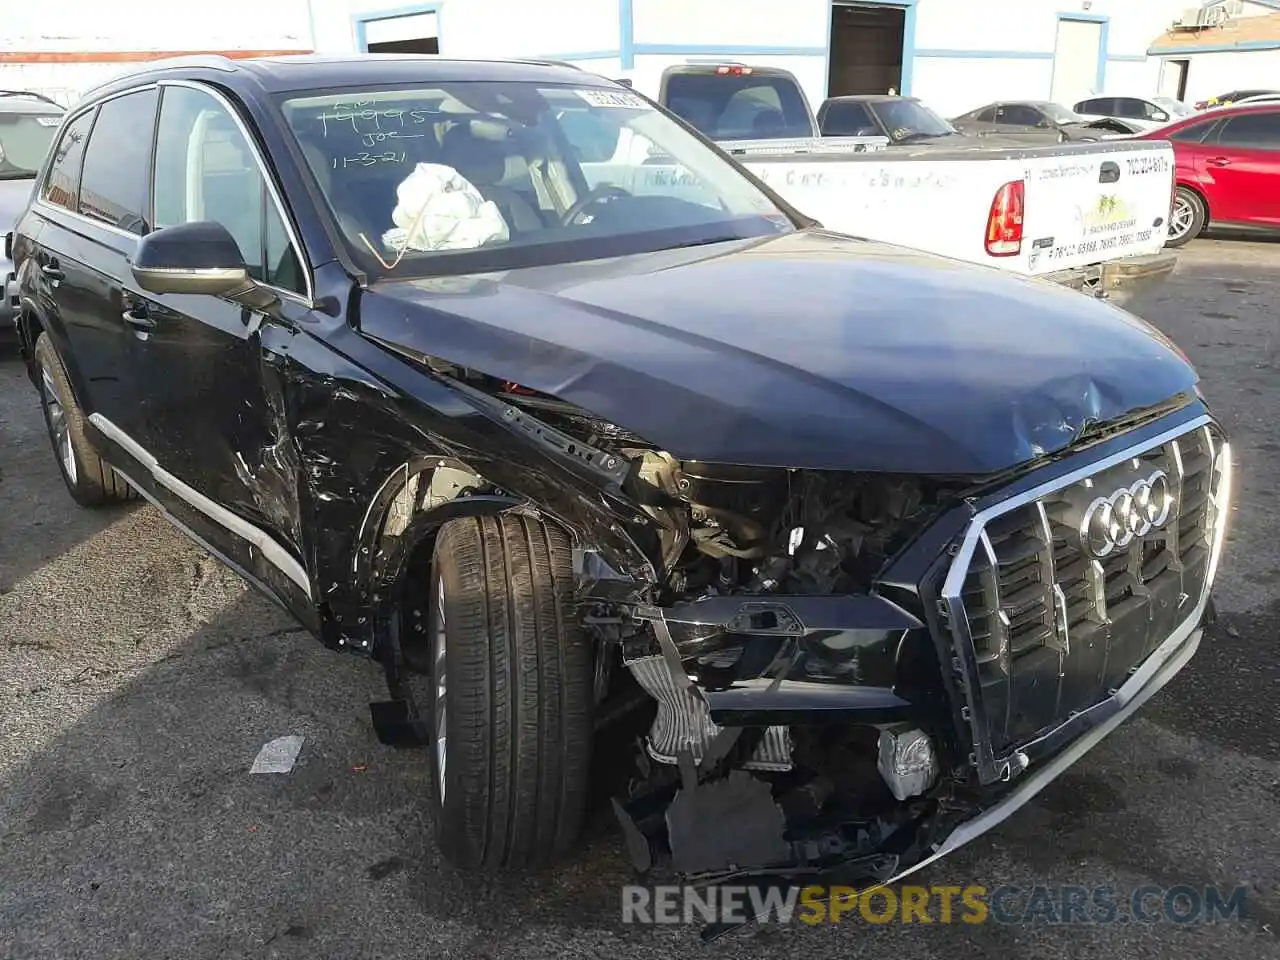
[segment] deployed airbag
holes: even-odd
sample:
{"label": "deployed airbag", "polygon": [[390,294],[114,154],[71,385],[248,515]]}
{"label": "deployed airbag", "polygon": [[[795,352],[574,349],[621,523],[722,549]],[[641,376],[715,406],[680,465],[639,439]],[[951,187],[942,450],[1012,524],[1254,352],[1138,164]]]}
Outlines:
{"label": "deployed airbag", "polygon": [[397,187],[397,204],[392,214],[394,227],[383,235],[383,243],[392,250],[438,251],[476,248],[486,243],[510,239],[509,229],[497,206],[483,197],[476,187],[453,168],[442,164],[418,163],[414,169]]}

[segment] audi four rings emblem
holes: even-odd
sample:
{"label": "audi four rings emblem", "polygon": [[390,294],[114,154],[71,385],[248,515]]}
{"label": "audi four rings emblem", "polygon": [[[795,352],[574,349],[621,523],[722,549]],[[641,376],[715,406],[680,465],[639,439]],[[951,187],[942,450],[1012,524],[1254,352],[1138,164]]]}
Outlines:
{"label": "audi four rings emblem", "polygon": [[1108,497],[1100,497],[1092,501],[1086,509],[1080,524],[1080,534],[1083,545],[1094,558],[1105,558],[1117,549],[1126,547],[1136,538],[1143,538],[1166,523],[1173,507],[1173,496],[1168,476],[1161,470],[1156,470],[1148,476],[1118,489]]}

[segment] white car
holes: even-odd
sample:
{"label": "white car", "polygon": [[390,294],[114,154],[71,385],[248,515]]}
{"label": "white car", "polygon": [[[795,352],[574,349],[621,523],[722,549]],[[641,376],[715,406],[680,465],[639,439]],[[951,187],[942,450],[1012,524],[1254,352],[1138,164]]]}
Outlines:
{"label": "white car", "polygon": [[1265,103],[1280,102],[1280,93],[1267,93],[1265,94],[1258,94],[1235,101],[1230,105],[1235,106],[1259,103]]}
{"label": "white car", "polygon": [[1100,96],[1077,102],[1073,108],[1074,112],[1091,119],[1102,118],[1117,118],[1129,122],[1145,131],[1156,129],[1182,117],[1195,113],[1192,107],[1176,99],[1158,96],[1152,97],[1132,97]]}

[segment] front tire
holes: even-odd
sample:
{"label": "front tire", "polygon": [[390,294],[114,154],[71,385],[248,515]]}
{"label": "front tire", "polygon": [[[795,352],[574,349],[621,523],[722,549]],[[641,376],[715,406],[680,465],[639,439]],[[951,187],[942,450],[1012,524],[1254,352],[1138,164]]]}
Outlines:
{"label": "front tire", "polygon": [[73,499],[83,507],[97,507],[132,500],[135,495],[126,482],[98,455],[89,442],[86,434],[87,418],[74,396],[66,370],[56,348],[46,332],[41,332],[33,349],[39,376],[38,383],[46,426],[63,480]]}
{"label": "front tire", "polygon": [[1179,186],[1176,191],[1169,219],[1169,234],[1165,246],[1176,248],[1184,245],[1203,231],[1207,220],[1207,212],[1203,200],[1192,190],[1186,187]]}
{"label": "front tire", "polygon": [[455,519],[442,527],[436,541],[430,581],[428,629],[430,683],[414,682],[415,707],[431,728],[432,799],[437,844],[447,860],[457,867],[490,871],[542,867],[566,853],[581,832],[589,785],[594,659],[592,645],[575,618],[571,600],[572,574],[570,542],[563,529],[523,515]]}

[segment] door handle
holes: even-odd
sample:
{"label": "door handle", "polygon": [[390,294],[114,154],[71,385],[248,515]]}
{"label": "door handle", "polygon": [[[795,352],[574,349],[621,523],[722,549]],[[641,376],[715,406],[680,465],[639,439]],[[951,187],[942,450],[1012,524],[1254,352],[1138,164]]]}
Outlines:
{"label": "door handle", "polygon": [[145,305],[138,304],[130,307],[123,312],[122,317],[125,323],[141,333],[148,333],[156,327],[156,322],[149,314]]}
{"label": "door handle", "polygon": [[1215,157],[1207,159],[1206,163],[1211,166],[1218,167],[1224,167],[1230,165],[1231,161],[1228,157]]}
{"label": "door handle", "polygon": [[65,274],[58,265],[56,260],[55,260],[41,266],[41,271],[44,276],[56,283],[65,280]]}

